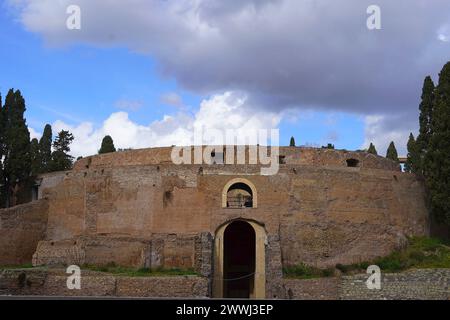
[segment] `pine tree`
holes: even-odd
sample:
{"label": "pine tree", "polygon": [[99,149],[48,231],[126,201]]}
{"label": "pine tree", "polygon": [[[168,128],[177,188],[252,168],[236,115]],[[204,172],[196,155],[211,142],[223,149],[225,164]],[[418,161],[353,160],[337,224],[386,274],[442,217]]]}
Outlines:
{"label": "pine tree", "polygon": [[293,136],[290,138],[290,147],[295,147],[295,140]]}
{"label": "pine tree", "polygon": [[51,168],[52,156],[52,127],[48,124],[47,124],[44,129],[43,135],[39,141],[39,155],[41,164],[39,173],[45,173],[50,172]]}
{"label": "pine tree", "polygon": [[425,176],[429,194],[429,205],[432,213],[438,222],[448,225],[450,225],[450,61],[443,68],[439,75],[439,83],[436,89],[431,124],[431,134],[428,149],[425,155],[424,166],[426,167]]}
{"label": "pine tree", "polygon": [[70,149],[70,145],[74,138],[72,134],[68,131],[62,130],[58,135],[53,143],[54,150],[52,153],[52,160],[51,171],[60,171],[71,170],[73,162],[73,156],[69,155]]}
{"label": "pine tree", "polygon": [[393,160],[397,162],[399,161],[398,154],[397,150],[396,149],[395,145],[393,141],[392,140],[387,150],[386,158]]}
{"label": "pine tree", "polygon": [[35,176],[40,173],[42,172],[42,164],[40,155],[39,150],[39,144],[38,140],[35,138],[31,140],[30,147],[31,168],[31,176]]}
{"label": "pine tree", "polygon": [[28,193],[26,187],[30,179],[30,136],[24,116],[26,108],[24,99],[19,90],[15,91],[12,88],[8,93],[5,102],[4,111],[6,116],[5,127],[5,149],[4,168],[5,186],[6,190],[7,206],[13,206],[24,200]]}
{"label": "pine tree", "polygon": [[411,133],[410,133],[407,145],[407,152],[408,150],[407,159],[404,169],[406,173],[407,172],[417,173],[419,169],[420,165],[420,154],[418,150],[417,144],[413,134]]}
{"label": "pine tree", "polygon": [[98,153],[101,154],[116,152],[116,149],[114,145],[113,140],[111,136],[108,135],[104,137],[102,141],[101,147]]}
{"label": "pine tree", "polygon": [[370,143],[370,145],[367,151],[369,153],[376,155],[378,155],[377,151],[374,145],[372,144],[374,143]]}

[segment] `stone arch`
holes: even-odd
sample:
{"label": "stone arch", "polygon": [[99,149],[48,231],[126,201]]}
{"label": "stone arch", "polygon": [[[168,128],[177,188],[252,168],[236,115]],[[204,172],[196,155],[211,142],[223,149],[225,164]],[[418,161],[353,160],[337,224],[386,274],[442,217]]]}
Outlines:
{"label": "stone arch", "polygon": [[224,298],[224,280],[224,267],[224,252],[225,232],[228,226],[238,221],[248,223],[253,229],[255,233],[255,262],[254,276],[252,279],[251,290],[249,298],[261,299],[265,298],[266,289],[265,286],[266,281],[265,270],[265,266],[266,254],[265,249],[267,242],[267,234],[263,225],[253,220],[244,219],[238,218],[240,219],[234,219],[223,224],[218,227],[215,233],[214,244],[214,252],[213,291],[213,298]]}
{"label": "stone arch", "polygon": [[257,192],[255,185],[250,181],[246,179],[242,178],[235,178],[227,182],[222,191],[222,208],[227,208],[227,202],[228,192],[230,188],[234,185],[239,184],[243,184],[247,186],[251,191],[252,197],[252,208],[257,208],[257,203],[258,199]]}

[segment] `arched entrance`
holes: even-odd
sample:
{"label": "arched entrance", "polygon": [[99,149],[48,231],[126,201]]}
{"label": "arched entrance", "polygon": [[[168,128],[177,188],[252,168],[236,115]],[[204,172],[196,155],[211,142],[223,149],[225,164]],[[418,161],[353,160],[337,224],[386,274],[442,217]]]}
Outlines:
{"label": "arched entrance", "polygon": [[250,295],[253,291],[255,267],[256,249],[256,236],[253,227],[248,223],[244,221],[235,221],[227,226],[224,233],[224,247],[223,270],[224,280],[223,284],[224,298],[250,298]]}
{"label": "arched entrance", "polygon": [[265,248],[266,236],[264,228],[256,222],[238,219],[221,226],[216,233],[215,241],[214,264],[213,297],[218,298],[265,298]]}

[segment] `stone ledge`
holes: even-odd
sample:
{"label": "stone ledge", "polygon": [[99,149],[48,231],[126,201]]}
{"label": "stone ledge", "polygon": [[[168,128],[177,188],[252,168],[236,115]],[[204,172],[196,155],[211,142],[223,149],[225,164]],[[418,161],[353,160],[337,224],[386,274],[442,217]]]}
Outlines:
{"label": "stone ledge", "polygon": [[209,292],[208,283],[208,279],[197,276],[138,277],[118,276],[110,274],[82,270],[81,286],[81,290],[69,290],[66,285],[68,274],[65,274],[64,269],[51,269],[39,268],[37,269],[5,269],[0,271],[0,295],[6,295],[29,296],[37,295],[42,296],[60,296],[133,297],[178,298],[200,298],[207,297]]}

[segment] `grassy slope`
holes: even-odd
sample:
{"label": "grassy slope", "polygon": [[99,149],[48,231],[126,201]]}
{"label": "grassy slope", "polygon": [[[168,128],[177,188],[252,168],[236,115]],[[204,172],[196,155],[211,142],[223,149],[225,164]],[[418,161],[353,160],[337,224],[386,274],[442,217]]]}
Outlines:
{"label": "grassy slope", "polygon": [[409,239],[407,247],[402,250],[396,251],[385,257],[378,258],[373,261],[369,261],[350,265],[344,265],[338,264],[334,268],[322,269],[316,268],[302,264],[287,267],[283,269],[284,275],[289,278],[299,278],[303,279],[334,276],[337,268],[344,274],[351,274],[361,272],[365,272],[369,265],[378,265],[383,272],[398,272],[413,268],[450,268],[450,247],[437,239],[424,237],[415,237]]}

